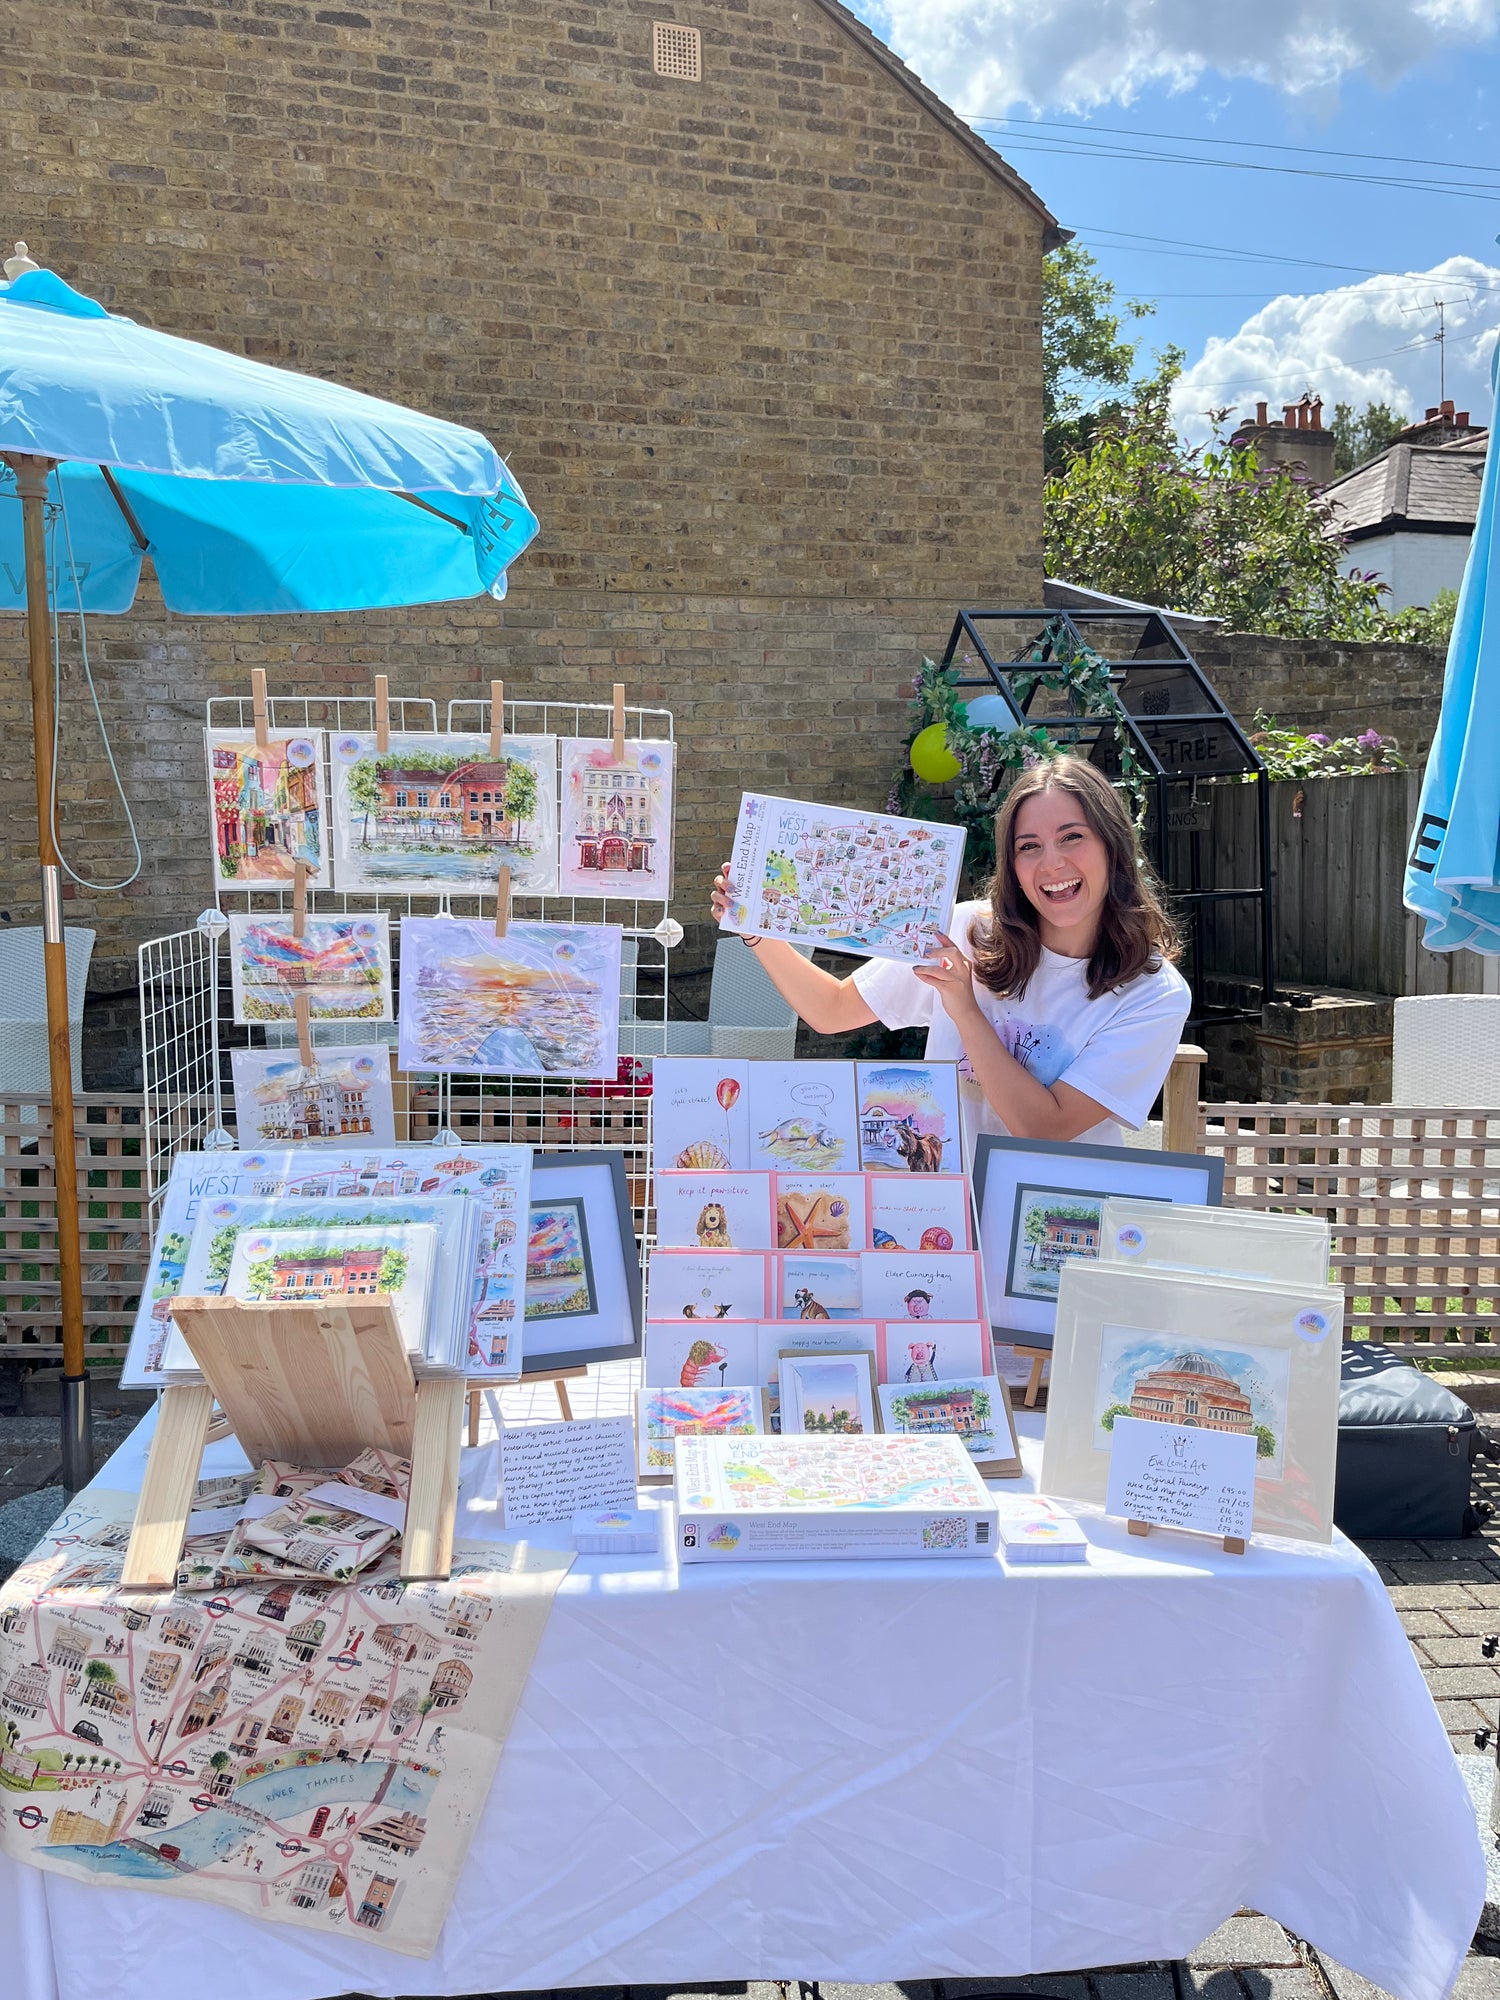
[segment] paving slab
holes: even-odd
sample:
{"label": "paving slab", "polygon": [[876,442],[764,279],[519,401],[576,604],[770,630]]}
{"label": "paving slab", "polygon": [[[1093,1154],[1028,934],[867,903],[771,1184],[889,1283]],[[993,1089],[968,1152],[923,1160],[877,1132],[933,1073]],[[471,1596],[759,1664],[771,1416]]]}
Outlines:
{"label": "paving slab", "polygon": [[1191,1953],[1185,1962],[1191,1967],[1282,1965],[1299,1967],[1303,1962],[1301,1951],[1278,1923],[1268,1917],[1257,1915],[1237,1915],[1222,1926]]}

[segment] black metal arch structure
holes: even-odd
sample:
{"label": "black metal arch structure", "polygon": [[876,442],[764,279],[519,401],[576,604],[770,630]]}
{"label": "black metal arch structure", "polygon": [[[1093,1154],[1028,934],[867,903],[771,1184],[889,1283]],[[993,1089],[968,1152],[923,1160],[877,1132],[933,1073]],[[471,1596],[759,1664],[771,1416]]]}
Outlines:
{"label": "black metal arch structure", "polygon": [[[958,688],[999,694],[1017,726],[1040,727],[1116,781],[1122,773],[1117,728],[1122,728],[1151,786],[1147,825],[1147,851],[1164,886],[1191,926],[1193,963],[1201,966],[1203,913],[1213,903],[1250,900],[1257,904],[1262,1005],[1274,995],[1275,982],[1268,774],[1261,759],[1166,616],[1149,608],[965,610],[958,612],[941,666],[958,669]],[[1258,786],[1258,879],[1249,887],[1204,887],[1198,785],[1208,778],[1251,778]],[[1015,681],[1075,655],[1086,646],[1105,659],[1125,717],[1082,715],[1074,701],[1039,685],[1021,695]],[[1201,994],[1195,1014],[1226,1011],[1205,1008]]]}

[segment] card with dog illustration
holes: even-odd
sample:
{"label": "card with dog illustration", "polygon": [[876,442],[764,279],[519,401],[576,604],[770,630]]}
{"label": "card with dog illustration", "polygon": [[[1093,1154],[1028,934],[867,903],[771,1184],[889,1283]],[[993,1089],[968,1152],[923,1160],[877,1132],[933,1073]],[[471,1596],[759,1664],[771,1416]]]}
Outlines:
{"label": "card with dog illustration", "polygon": [[762,1324],[725,1320],[707,1328],[680,1317],[669,1321],[648,1321],[645,1331],[643,1379],[647,1387],[716,1390],[729,1386],[759,1383],[766,1379],[761,1372]]}
{"label": "card with dog illustration", "polygon": [[710,1323],[726,1319],[759,1320],[767,1316],[769,1258],[762,1254],[747,1252],[694,1252],[686,1250],[657,1249],[651,1253],[648,1271],[647,1317],[654,1320],[684,1320]]}
{"label": "card with dog illustration", "polygon": [[872,1173],[915,1176],[961,1171],[964,1163],[956,1063],[894,1060],[880,1062],[862,1061],[855,1064],[860,1140],[860,1165]]}
{"label": "card with dog illustration", "polygon": [[810,1321],[855,1319],[861,1316],[861,1260],[858,1255],[787,1254],[778,1258],[777,1310],[781,1319]]}
{"label": "card with dog illustration", "polygon": [[852,1063],[832,1061],[757,1062],[748,1068],[749,1166],[785,1171],[858,1173],[860,1165]]}
{"label": "card with dog illustration", "polygon": [[751,1065],[747,1060],[660,1056],[654,1059],[652,1077],[653,1163],[656,1174],[671,1171],[724,1172],[743,1170],[750,1166],[748,1083]]}
{"label": "card with dog illustration", "polygon": [[994,1374],[989,1329],[978,1320],[918,1324],[906,1319],[880,1324],[876,1349],[879,1379],[883,1383],[910,1383],[957,1380]]}
{"label": "card with dog illustration", "polygon": [[973,1248],[968,1180],[961,1175],[902,1178],[882,1174],[869,1177],[869,1247],[880,1251],[930,1253],[965,1252]]}
{"label": "card with dog illustration", "polygon": [[788,1322],[783,1320],[764,1324],[757,1328],[757,1370],[753,1379],[775,1391],[779,1383],[780,1356],[788,1352],[816,1352],[860,1350],[879,1360],[879,1329],[875,1323],[858,1321],[808,1321]]}
{"label": "card with dog illustration", "polygon": [[762,1251],[774,1248],[771,1205],[772,1176],[766,1173],[692,1173],[671,1171],[655,1178],[656,1240],[658,1248],[751,1251]]}
{"label": "card with dog illustration", "polygon": [[782,1250],[857,1251],[867,1246],[866,1183],[863,1175],[778,1174],[774,1177],[776,1218],[775,1247]]}
{"label": "card with dog illustration", "polygon": [[871,1252],[861,1258],[861,1295],[865,1313],[881,1320],[939,1321],[976,1319],[982,1312],[977,1255],[956,1253],[929,1255]]}

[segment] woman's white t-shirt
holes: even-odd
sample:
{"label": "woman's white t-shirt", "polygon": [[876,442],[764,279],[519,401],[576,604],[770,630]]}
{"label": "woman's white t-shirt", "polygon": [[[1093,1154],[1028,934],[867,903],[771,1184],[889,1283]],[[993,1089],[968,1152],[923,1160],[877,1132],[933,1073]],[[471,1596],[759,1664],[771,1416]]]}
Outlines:
{"label": "woman's white t-shirt", "polygon": [[[1001,997],[974,980],[975,997],[1006,1050],[1046,1087],[1062,1081],[1104,1106],[1111,1116],[1078,1136],[1081,1143],[1122,1145],[1122,1125],[1137,1129],[1145,1122],[1171,1065],[1190,1006],[1190,990],[1178,971],[1166,963],[1095,999],[1088,998],[1088,960],[1064,957],[1043,947],[1038,967],[1020,998]],[[988,1103],[971,1072],[959,1033],[934,989],[916,978],[909,964],[870,959],[854,973],[854,983],[866,1003],[888,1028],[927,1026],[927,1057],[958,1062],[968,1155],[979,1133],[1006,1134],[1008,1128]],[[971,934],[976,920],[988,921],[990,904],[974,900],[956,907],[950,933],[966,956],[973,957]]]}

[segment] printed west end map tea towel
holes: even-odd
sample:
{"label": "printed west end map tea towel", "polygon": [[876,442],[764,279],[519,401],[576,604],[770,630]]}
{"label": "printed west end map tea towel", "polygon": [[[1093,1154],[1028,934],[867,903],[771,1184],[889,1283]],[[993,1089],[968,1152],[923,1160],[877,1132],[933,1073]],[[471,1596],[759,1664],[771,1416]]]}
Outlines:
{"label": "printed west end map tea towel", "polygon": [[[203,1898],[272,1921],[369,1937],[403,1954],[431,1955],[558,1586],[572,1554],[500,1543],[457,1543],[449,1581],[402,1584],[394,1548],[348,1585],[296,1574],[241,1580],[208,1596],[121,1592],[117,1586],[136,1497],[88,1489],[0,1591],[0,1848],[12,1858],[77,1879]],[[198,1499],[235,1503],[233,1490]]]}
{"label": "printed west end map tea towel", "polygon": [[[1450,642],[1439,722],[1424,774],[1417,819],[1409,849],[1404,891],[1405,906],[1427,918],[1422,943],[1433,952],[1464,948],[1500,954],[1500,726],[1500,548],[1496,539],[1497,484],[1500,480],[1500,455],[1492,451],[1486,460],[1477,517]],[[1492,382],[1500,383],[1500,350],[1492,363]]]}

